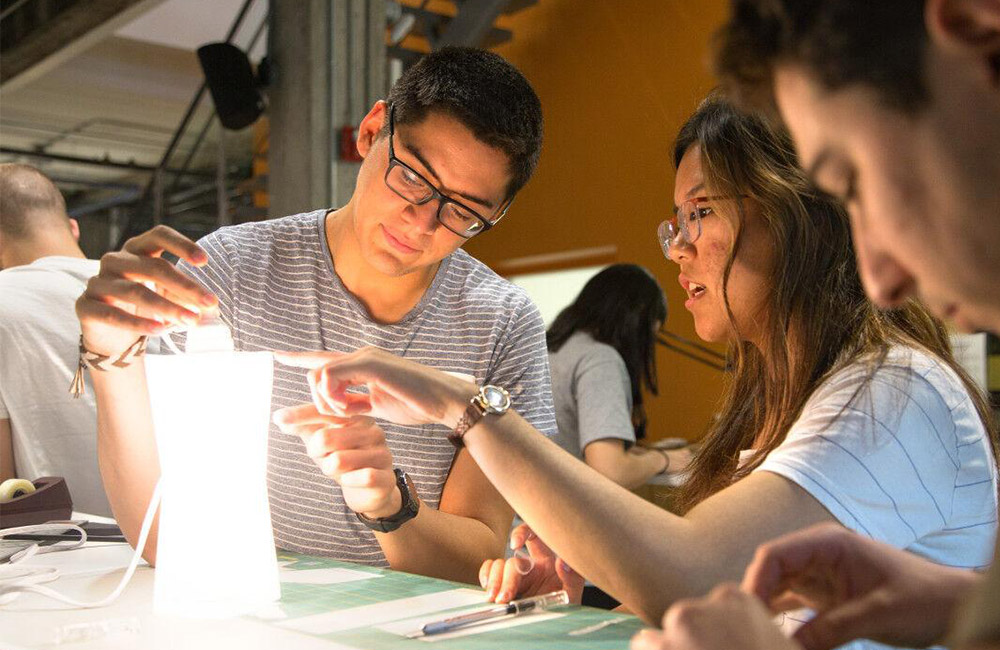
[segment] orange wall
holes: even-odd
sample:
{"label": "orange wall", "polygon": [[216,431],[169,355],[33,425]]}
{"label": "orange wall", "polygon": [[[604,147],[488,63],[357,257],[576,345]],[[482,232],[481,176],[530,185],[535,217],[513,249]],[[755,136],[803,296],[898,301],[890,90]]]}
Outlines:
{"label": "orange wall", "polygon": [[[707,67],[709,37],[726,13],[726,2],[715,0],[540,0],[538,4],[497,24],[513,31],[514,39],[496,50],[520,68],[533,84],[542,101],[545,118],[545,144],[538,170],[529,185],[521,192],[503,225],[465,247],[486,264],[496,265],[513,258],[613,244],[618,248],[617,260],[638,263],[652,270],[666,290],[669,304],[668,329],[696,340],[690,315],[683,307],[684,295],[677,281],[677,267],[663,258],[656,240],[656,227],[672,207],[673,173],[670,150],[678,128],[714,83]],[[696,438],[703,433],[717,405],[723,384],[722,374],[663,349],[658,359],[661,395],[648,403],[650,437],[677,436]]]}

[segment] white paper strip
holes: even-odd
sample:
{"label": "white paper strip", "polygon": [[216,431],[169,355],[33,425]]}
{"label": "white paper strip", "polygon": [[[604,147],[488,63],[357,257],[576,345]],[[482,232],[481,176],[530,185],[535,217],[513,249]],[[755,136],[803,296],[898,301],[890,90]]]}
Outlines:
{"label": "white paper strip", "polygon": [[323,569],[295,570],[286,570],[281,573],[281,583],[323,585],[344,583],[382,577],[380,574],[370,573],[343,568],[327,568]]}
{"label": "white paper strip", "polygon": [[375,626],[401,619],[444,611],[452,608],[485,603],[485,595],[482,590],[464,589],[447,591],[340,610],[288,620],[279,624],[283,627],[310,634],[321,635],[354,628]]}

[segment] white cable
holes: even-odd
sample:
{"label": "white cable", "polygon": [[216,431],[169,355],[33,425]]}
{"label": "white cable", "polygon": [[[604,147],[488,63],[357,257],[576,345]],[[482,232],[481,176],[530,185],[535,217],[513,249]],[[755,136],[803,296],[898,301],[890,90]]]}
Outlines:
{"label": "white cable", "polygon": [[22,550],[17,552],[10,556],[9,560],[11,564],[22,561],[39,554],[75,549],[83,546],[87,539],[87,532],[78,525],[67,522],[24,526],[5,529],[0,529],[0,540],[8,536],[26,534],[43,534],[49,531],[64,533],[69,530],[77,531],[80,535],[80,539],[67,546],[60,542],[49,546],[43,547],[37,544],[33,544]]}
{"label": "white cable", "polygon": [[[83,538],[69,547],[39,547],[35,545],[16,555],[24,554],[15,561],[12,557],[10,566],[0,568],[0,606],[7,604],[19,594],[26,592],[39,594],[76,607],[87,608],[103,607],[112,603],[121,595],[134,573],[142,554],[161,498],[161,485],[158,479],[144,517],[139,538],[132,558],[124,575],[116,588],[104,599],[93,602],[78,601],[40,584],[53,581],[59,577],[59,570],[54,567],[18,567],[15,562],[21,562],[36,554],[57,551],[78,549],[86,540],[86,532],[74,525],[58,525],[59,529],[73,528],[79,530]],[[14,531],[26,532],[19,527],[0,531],[0,537],[18,533]],[[16,570],[21,568],[26,569],[21,575],[16,575]],[[21,527],[31,529],[37,531],[37,527]]]}

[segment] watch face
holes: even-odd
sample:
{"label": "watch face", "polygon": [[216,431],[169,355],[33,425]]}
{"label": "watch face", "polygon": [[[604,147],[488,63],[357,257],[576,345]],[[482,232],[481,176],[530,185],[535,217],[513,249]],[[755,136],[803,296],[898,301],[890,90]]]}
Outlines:
{"label": "watch face", "polygon": [[487,405],[489,411],[495,413],[501,413],[505,411],[509,408],[511,402],[510,397],[506,390],[495,386],[488,385],[483,387],[482,393]]}

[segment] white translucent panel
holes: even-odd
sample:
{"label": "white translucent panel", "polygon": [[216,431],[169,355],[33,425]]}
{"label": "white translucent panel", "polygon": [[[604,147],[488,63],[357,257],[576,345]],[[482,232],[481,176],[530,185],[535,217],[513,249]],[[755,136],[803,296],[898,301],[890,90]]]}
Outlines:
{"label": "white translucent panel", "polygon": [[281,596],[266,488],[266,457],[273,369],[272,354],[265,352],[213,352],[175,355],[148,355],[145,364],[163,485],[157,548],[154,606],[156,614],[206,618],[236,616],[254,611]]}
{"label": "white translucent panel", "polygon": [[586,283],[595,275],[607,266],[603,265],[527,274],[515,275],[507,278],[514,284],[524,289],[540,310],[545,327],[549,326],[563,309],[574,301]]}

